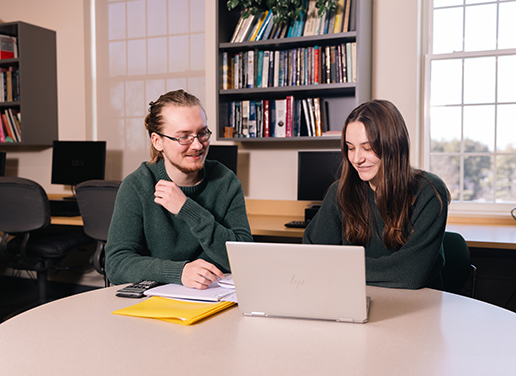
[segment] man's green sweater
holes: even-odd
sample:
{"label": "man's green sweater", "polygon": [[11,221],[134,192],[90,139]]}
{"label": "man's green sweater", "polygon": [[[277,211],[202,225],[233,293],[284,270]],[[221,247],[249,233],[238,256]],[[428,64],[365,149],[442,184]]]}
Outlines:
{"label": "man's green sweater", "polygon": [[115,284],[132,283],[144,280],[151,280],[166,283],[181,283],[181,276],[184,265],[189,262],[201,258],[215,265],[223,272],[229,272],[230,268],[225,245],[226,240],[249,242],[253,241],[246,213],[245,202],[240,182],[233,172],[217,161],[205,161],[203,181],[193,187],[180,187],[188,198],[176,216],[154,201],[155,186],[159,180],[170,180],[166,172],[163,159],[154,164],[142,163],[138,169],[124,179],[118,192],[106,246],[106,270],[110,281]]}
{"label": "man's green sweater", "polygon": [[[374,221],[371,225],[371,237],[368,243],[364,245],[366,260],[366,282],[370,285],[385,287],[415,289],[426,287],[442,288],[441,270],[444,265],[444,253],[442,247],[442,242],[445,230],[447,217],[448,195],[444,182],[436,176],[423,171],[423,176],[419,181],[419,187],[414,194],[416,198],[414,203],[409,209],[410,221],[405,230],[408,237],[406,244],[396,251],[387,249],[383,242],[383,234],[384,222],[374,201],[374,191],[370,189],[368,203],[372,210]],[[343,232],[343,213],[337,202],[338,181],[331,186],[319,211],[307,227],[303,239],[303,243],[350,245]],[[440,201],[433,188],[426,179],[428,179],[439,193]]]}

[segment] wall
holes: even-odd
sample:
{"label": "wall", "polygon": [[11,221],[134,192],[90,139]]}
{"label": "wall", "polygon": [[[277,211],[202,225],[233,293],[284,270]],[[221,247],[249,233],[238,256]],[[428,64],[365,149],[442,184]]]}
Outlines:
{"label": "wall", "polygon": [[[53,30],[57,32],[57,58],[59,139],[64,140],[80,140],[86,138],[86,115],[85,98],[86,94],[85,79],[85,35],[83,1],[75,0],[47,0],[43,1],[31,0],[18,0],[14,1],[0,0],[0,19],[5,22],[22,21]],[[31,148],[33,149],[7,149],[7,169],[6,174],[19,176],[35,180],[43,186],[47,192],[66,192],[64,186],[50,185],[52,149]]]}

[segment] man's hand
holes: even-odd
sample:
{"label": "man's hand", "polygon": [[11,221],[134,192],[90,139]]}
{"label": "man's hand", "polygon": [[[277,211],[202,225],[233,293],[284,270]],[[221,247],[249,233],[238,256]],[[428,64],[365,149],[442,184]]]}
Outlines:
{"label": "man's hand", "polygon": [[190,288],[203,289],[207,289],[212,282],[217,280],[217,278],[223,278],[224,274],[216,267],[212,264],[202,259],[198,259],[185,265],[182,272],[181,281],[183,285]]}
{"label": "man's hand", "polygon": [[181,189],[173,182],[168,181],[164,180],[160,180],[155,187],[155,197],[154,201],[158,204],[161,205],[173,214],[177,214],[180,210],[185,202],[187,198]]}

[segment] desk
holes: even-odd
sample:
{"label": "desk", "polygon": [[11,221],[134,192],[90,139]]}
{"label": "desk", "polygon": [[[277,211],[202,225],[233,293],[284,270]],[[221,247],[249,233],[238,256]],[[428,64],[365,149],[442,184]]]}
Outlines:
{"label": "desk", "polygon": [[516,314],[473,299],[429,289],[413,291],[368,287],[367,291],[372,300],[369,324],[356,324],[306,320],[243,317],[236,306],[188,327],[156,320],[113,315],[112,311],[134,304],[139,301],[114,297],[117,286],[76,295],[49,303],[16,316],[0,325],[0,362],[3,376],[36,374],[41,376],[52,375],[204,375],[210,374],[233,375],[433,375],[504,375],[512,373],[516,368],[514,341],[516,337]]}
{"label": "desk", "polygon": [[[293,220],[304,220],[303,210],[311,202],[293,201],[253,200],[246,200],[247,212],[252,234],[258,236],[291,238],[298,241],[303,235],[305,229],[289,228],[285,227],[284,224]],[[470,221],[460,218],[449,218],[446,230],[461,233],[470,247],[497,249],[516,249],[516,224],[509,220],[481,223],[477,220]],[[51,217],[51,224],[58,225],[65,225],[82,226],[83,222],[81,216],[75,217]],[[49,194],[49,198],[58,198],[63,195]]]}

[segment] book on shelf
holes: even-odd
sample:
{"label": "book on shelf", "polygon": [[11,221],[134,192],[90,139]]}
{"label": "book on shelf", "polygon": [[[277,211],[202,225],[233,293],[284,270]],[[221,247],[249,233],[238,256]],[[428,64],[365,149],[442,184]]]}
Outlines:
{"label": "book on shelf", "polygon": [[274,100],[270,100],[269,103],[269,137],[275,137],[276,123],[276,101]]}
{"label": "book on shelf", "polygon": [[356,42],[351,42],[351,67],[352,75],[351,73],[352,81],[350,82],[356,82],[356,75],[357,65],[356,46]]}
{"label": "book on shelf", "polygon": [[249,105],[250,101],[248,100],[242,100],[241,113],[242,120],[241,125],[242,123],[241,131],[241,135],[244,137],[249,137]]}
{"label": "book on shelf", "polygon": [[266,15],[264,20],[260,27],[260,28],[254,40],[257,41],[263,40],[268,38],[268,34],[269,34],[272,28],[273,22],[273,12],[271,11],[265,11]]}
{"label": "book on shelf", "polygon": [[242,137],[242,105],[241,101],[235,101],[234,106],[234,112],[233,117],[234,115],[234,127],[235,125],[234,133],[235,137]]}
{"label": "book on shelf", "polygon": [[253,29],[249,36],[248,41],[255,41],[258,34],[259,30],[263,24],[268,13],[268,11],[266,10],[261,12],[257,15],[257,21],[254,25]]}
{"label": "book on shelf", "polygon": [[223,106],[227,118],[223,131],[226,138],[265,138],[269,137],[286,138],[305,136],[312,137],[321,137],[329,128],[328,104],[324,98],[305,98],[297,99],[292,95],[288,95],[283,99],[247,100],[230,102]]}
{"label": "book on shelf", "polygon": [[19,115],[19,111],[9,108],[7,111],[10,120],[13,128],[17,143],[22,141],[21,134],[21,126],[18,115]]}
{"label": "book on shelf", "polygon": [[18,56],[17,42],[17,38],[13,36],[6,35],[0,34],[0,59],[10,59],[17,58]]}
{"label": "book on shelf", "polygon": [[255,65],[254,58],[254,52],[253,50],[249,50],[246,54],[247,55],[246,76],[246,87],[249,88],[254,88],[254,63]]}
{"label": "book on shelf", "polygon": [[269,100],[263,100],[263,127],[262,136],[265,137],[270,137],[270,113]]}
{"label": "book on shelf", "polygon": [[314,114],[315,122],[316,136],[318,137],[322,136],[321,114],[320,98],[316,97],[317,98],[313,98],[314,106],[313,110]]}
{"label": "book on shelf", "polygon": [[1,115],[0,117],[0,143],[5,143],[6,141],[6,135],[4,129],[3,121]]}
{"label": "book on shelf", "polygon": [[256,103],[256,137],[260,139],[263,135],[263,100],[258,100],[254,103]]}
{"label": "book on shelf", "polygon": [[334,32],[335,24],[336,12],[336,8],[330,12],[328,24],[327,34],[333,34]]}
{"label": "book on shelf", "polygon": [[243,13],[242,13],[238,21],[237,25],[234,30],[233,34],[230,40],[230,43],[234,43],[236,40],[240,31],[245,20],[243,17]]}
{"label": "book on shelf", "polygon": [[285,137],[292,137],[293,135],[294,117],[294,98],[291,94],[286,97],[286,103],[285,124]]}
{"label": "book on shelf", "polygon": [[351,0],[346,0],[346,1],[343,12],[343,17],[342,32],[346,32],[350,31],[349,27],[350,19],[351,3]]}
{"label": "book on shelf", "polygon": [[263,69],[263,63],[264,51],[261,50],[257,52],[257,57],[256,62],[257,60],[256,67],[256,85],[257,89],[262,87]]}
{"label": "book on shelf", "polygon": [[308,8],[306,14],[306,21],[304,25],[303,36],[309,36],[316,35],[318,20],[317,10],[316,5],[316,0],[309,0],[308,3]]}
{"label": "book on shelf", "polygon": [[286,99],[276,99],[275,102],[275,110],[276,122],[275,126],[274,137],[281,138],[286,137]]}
{"label": "book on shelf", "polygon": [[[262,78],[261,87],[264,88],[268,87],[269,77],[269,57],[270,51],[265,51],[264,50],[263,55]],[[257,69],[260,69],[259,65]]]}
{"label": "book on shelf", "polygon": [[250,14],[247,18],[245,18],[235,40],[236,43],[243,42],[247,40],[256,19],[255,15]]}
{"label": "book on shelf", "polygon": [[350,0],[351,3],[350,10],[349,30],[347,31],[353,32],[351,31],[356,31],[356,15],[357,11],[356,8],[357,4],[357,0]]}
{"label": "book on shelf", "polygon": [[344,9],[346,0],[337,0],[336,12],[335,16],[334,33],[340,33],[342,30],[343,19],[344,13]]}
{"label": "book on shelf", "polygon": [[228,54],[227,52],[223,52],[222,57],[222,88],[223,90],[227,90],[230,88],[229,83],[229,75],[228,77],[229,72],[228,65],[229,65],[228,58]]}
{"label": "book on shelf", "polygon": [[352,60],[352,48],[351,43],[346,43],[346,68],[347,66],[346,72],[347,78],[347,82],[353,82],[352,69],[353,71]]}
{"label": "book on shelf", "polygon": [[273,68],[274,66],[273,77],[273,85],[271,85],[269,86],[278,87],[279,85],[279,78],[280,58],[280,52],[281,51],[277,50],[275,51],[274,52],[274,63]]}
{"label": "book on shelf", "polygon": [[256,118],[256,101],[252,100],[250,102],[249,100],[249,105],[248,126],[248,134],[250,138],[255,138],[257,133],[256,128],[257,121]]}
{"label": "book on shelf", "polygon": [[337,66],[336,51],[335,46],[330,46],[330,64],[329,68],[330,72],[330,83],[336,83],[338,82],[337,75]]}
{"label": "book on shelf", "polygon": [[312,131],[310,118],[307,99],[303,99],[302,102],[303,111],[304,115],[307,132],[307,134],[310,138],[311,137],[313,136]]}

